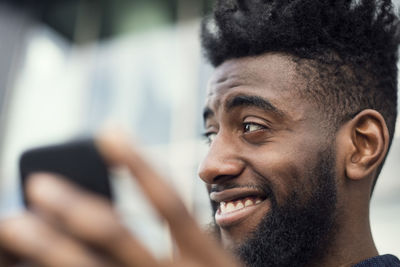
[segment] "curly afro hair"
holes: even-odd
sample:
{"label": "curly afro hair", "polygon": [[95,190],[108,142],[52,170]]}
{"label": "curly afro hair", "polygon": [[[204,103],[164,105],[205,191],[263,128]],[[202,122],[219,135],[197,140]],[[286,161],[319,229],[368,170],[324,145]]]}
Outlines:
{"label": "curly afro hair", "polygon": [[397,114],[397,66],[399,38],[399,21],[390,0],[217,0],[213,14],[203,20],[201,39],[205,55],[215,68],[228,59],[259,55],[270,52],[276,52],[288,55],[297,65],[297,70],[305,79],[307,84],[304,96],[317,104],[332,126],[337,130],[340,125],[361,111],[368,108],[376,110],[382,114],[388,126],[391,142],[393,138]]}

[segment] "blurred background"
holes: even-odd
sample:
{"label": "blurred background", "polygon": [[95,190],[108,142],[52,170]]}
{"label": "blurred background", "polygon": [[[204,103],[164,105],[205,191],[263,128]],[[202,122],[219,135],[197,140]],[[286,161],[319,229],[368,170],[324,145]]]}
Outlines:
{"label": "blurred background", "polygon": [[[197,177],[197,167],[207,148],[201,137],[202,127],[201,115],[207,82],[213,69],[202,58],[199,41],[200,18],[212,9],[213,0],[31,0],[0,0],[0,216],[7,216],[21,208],[18,166],[18,158],[22,151],[31,147],[63,141],[80,135],[90,135],[100,129],[108,122],[121,125],[129,131],[133,132],[156,167],[173,184],[197,219],[204,226],[211,221],[211,213],[207,195],[203,184]],[[400,131],[398,122],[396,136],[386,164],[378,182],[371,205],[371,217],[373,232],[380,253],[390,253],[400,256],[398,242],[400,235]],[[151,209],[131,179],[124,172],[116,172],[112,183],[117,196],[117,206],[121,210],[127,225],[158,255],[162,256],[169,253],[171,244],[167,230]]]}

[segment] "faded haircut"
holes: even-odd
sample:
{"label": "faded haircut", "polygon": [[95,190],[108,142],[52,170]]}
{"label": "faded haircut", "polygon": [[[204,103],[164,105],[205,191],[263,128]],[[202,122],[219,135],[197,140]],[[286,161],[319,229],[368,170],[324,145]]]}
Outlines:
{"label": "faded haircut", "polygon": [[331,133],[335,131],[345,122],[352,118],[362,110],[373,109],[381,113],[388,127],[390,138],[390,145],[393,139],[397,114],[397,68],[399,37],[399,20],[394,10],[392,2],[387,0],[217,0],[213,14],[203,20],[201,37],[204,54],[215,68],[230,59],[259,55],[270,52],[277,52],[289,56],[297,65],[297,71],[305,78],[307,85],[303,93],[311,102],[316,104],[326,116]]}

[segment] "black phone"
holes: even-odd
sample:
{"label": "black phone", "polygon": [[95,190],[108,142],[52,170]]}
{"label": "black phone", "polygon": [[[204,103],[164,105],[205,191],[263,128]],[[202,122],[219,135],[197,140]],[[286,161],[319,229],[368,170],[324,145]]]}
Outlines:
{"label": "black phone", "polygon": [[48,172],[58,174],[89,191],[100,195],[112,201],[113,197],[109,177],[109,172],[105,162],[92,139],[86,139],[84,140],[77,140],[60,144],[52,145],[30,149],[22,154],[19,162],[20,174],[24,200],[25,204],[28,205],[25,195],[26,182],[30,174],[36,172]]}

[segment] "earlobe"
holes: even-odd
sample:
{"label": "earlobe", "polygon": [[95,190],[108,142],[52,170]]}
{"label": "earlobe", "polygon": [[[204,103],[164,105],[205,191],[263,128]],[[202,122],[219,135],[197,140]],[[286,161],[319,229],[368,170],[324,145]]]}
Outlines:
{"label": "earlobe", "polygon": [[358,180],[368,177],[376,171],[383,160],[388,150],[389,136],[387,125],[382,115],[374,110],[368,109],[361,112],[351,120],[348,126],[349,127],[350,139],[348,143],[350,145],[346,159],[346,175],[349,179]]}

